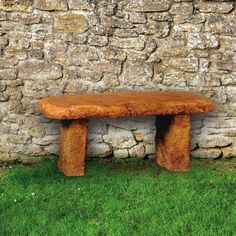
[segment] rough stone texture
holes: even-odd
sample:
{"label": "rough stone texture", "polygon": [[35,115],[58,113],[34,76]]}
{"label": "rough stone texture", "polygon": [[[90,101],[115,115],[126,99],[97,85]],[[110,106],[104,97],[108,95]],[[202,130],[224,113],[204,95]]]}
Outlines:
{"label": "rough stone texture", "polygon": [[127,6],[127,9],[131,11],[144,12],[159,12],[166,11],[169,9],[170,5],[170,1],[166,0],[157,1],[149,0],[135,1],[137,0],[131,0]]}
{"label": "rough stone texture", "polygon": [[129,150],[129,153],[130,157],[137,158],[144,158],[146,155],[145,150],[145,146],[141,143],[139,143],[139,144],[133,147]]}
{"label": "rough stone texture", "polygon": [[223,152],[219,149],[197,149],[199,150],[192,151],[191,154],[193,157],[198,158],[216,159],[220,157],[222,153]]}
{"label": "rough stone texture", "polygon": [[80,33],[80,34],[86,31],[88,27],[87,24],[87,22],[85,16],[78,14],[67,14],[65,15],[61,15],[55,18],[54,27],[55,31],[59,32],[60,33]]}
{"label": "rough stone texture", "polygon": [[121,129],[110,126],[107,134],[103,136],[104,142],[111,144],[112,142],[112,146],[115,148],[119,148],[121,149],[134,147],[132,146],[136,145],[136,142],[131,131]]}
{"label": "rough stone texture", "polygon": [[59,0],[55,1],[51,0],[34,0],[34,7],[41,10],[48,11],[55,11],[53,10],[57,11],[66,10],[68,9],[66,0]]}
{"label": "rough stone texture", "polygon": [[128,158],[129,156],[128,150],[126,149],[117,149],[119,150],[114,150],[113,154],[114,158],[122,159],[123,158]]}
{"label": "rough stone texture", "polygon": [[[37,105],[39,99],[48,96],[72,92],[77,93],[98,92],[164,90],[179,90],[192,91],[212,99],[216,102],[216,109],[215,113],[194,116],[193,126],[191,132],[191,146],[193,152],[198,153],[197,157],[223,157],[234,156],[236,151],[236,103],[235,99],[236,95],[236,60],[236,16],[235,1],[171,0],[154,1],[150,0],[115,0],[111,1],[67,0],[52,1],[44,0],[0,0],[0,145],[0,162],[11,161],[24,161],[23,155],[29,161],[38,156],[45,154],[58,153],[58,140],[51,139],[50,144],[44,145],[39,144],[39,139],[50,140],[51,135],[58,135],[58,122],[47,119],[40,114]],[[113,151],[122,150],[113,146],[113,143],[105,143],[103,136],[114,126],[124,131],[129,131],[136,142],[144,144],[146,155],[152,155],[155,136],[155,117],[146,120],[142,117],[120,122],[120,118],[113,121],[103,119],[94,120],[91,124],[89,136],[93,137],[88,146],[88,153],[93,153],[101,157],[113,155]],[[212,140],[209,147],[203,147],[198,151],[198,143],[201,139],[208,143]],[[220,138],[229,140],[228,146],[218,147]],[[101,152],[102,147],[106,147],[107,152]],[[129,153],[131,147],[123,149]],[[93,152],[89,151],[93,146]]]}
{"label": "rough stone texture", "polygon": [[87,156],[90,157],[105,157],[109,156],[112,152],[111,148],[108,144],[104,143],[98,141],[99,140],[93,140],[93,142],[90,142],[88,145],[87,152]]}

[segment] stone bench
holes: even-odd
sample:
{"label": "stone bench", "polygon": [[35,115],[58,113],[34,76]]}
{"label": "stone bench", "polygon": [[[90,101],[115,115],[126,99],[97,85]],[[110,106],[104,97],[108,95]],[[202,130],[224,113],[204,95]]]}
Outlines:
{"label": "stone bench", "polygon": [[190,159],[189,155],[190,149],[190,115],[194,113],[202,113],[214,111],[214,103],[211,101],[198,95],[187,92],[173,92],[137,92],[115,93],[91,94],[67,94],[59,96],[55,96],[44,98],[39,101],[39,106],[42,113],[49,118],[62,120],[60,142],[60,154],[58,163],[58,167],[66,176],[81,176],[85,175],[85,168],[86,146],[88,130],[88,119],[102,117],[117,117],[136,116],[157,115],[156,160],[159,165],[166,168],[171,171],[188,171]]}

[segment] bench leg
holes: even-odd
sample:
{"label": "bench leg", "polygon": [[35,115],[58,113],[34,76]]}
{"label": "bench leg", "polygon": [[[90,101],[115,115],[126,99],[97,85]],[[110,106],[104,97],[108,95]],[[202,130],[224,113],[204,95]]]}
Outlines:
{"label": "bench leg", "polygon": [[166,116],[158,116],[156,124],[157,126],[157,133],[156,158],[157,162],[160,166],[165,168],[171,171],[178,172],[188,171],[189,167],[190,157],[189,158],[190,150],[190,115],[168,115]]}
{"label": "bench leg", "polygon": [[85,168],[86,148],[88,128],[88,120],[63,120],[61,125],[60,148],[60,152],[58,164],[58,168],[67,176],[85,176]]}

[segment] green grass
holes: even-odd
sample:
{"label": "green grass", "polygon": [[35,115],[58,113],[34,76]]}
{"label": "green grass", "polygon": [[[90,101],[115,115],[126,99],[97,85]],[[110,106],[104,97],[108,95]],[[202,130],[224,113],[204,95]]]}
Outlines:
{"label": "green grass", "polygon": [[144,236],[153,235],[197,235],[201,236],[222,235],[236,235],[236,164],[235,160],[220,162],[192,161],[191,171],[187,173],[176,174],[157,168],[154,162],[147,161],[101,162],[89,162],[87,166],[87,176],[78,178],[65,177],[56,169],[55,161],[49,159],[33,167],[17,166],[6,172],[0,171],[0,210],[0,235],[87,235],[140,235]]}

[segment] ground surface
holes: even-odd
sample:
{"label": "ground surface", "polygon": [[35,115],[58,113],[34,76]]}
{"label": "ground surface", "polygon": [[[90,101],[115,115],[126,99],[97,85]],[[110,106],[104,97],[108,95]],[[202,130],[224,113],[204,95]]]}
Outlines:
{"label": "ground surface", "polygon": [[135,161],[117,162],[117,161],[101,163],[95,161],[88,163],[87,176],[76,178],[66,178],[55,168],[55,160],[45,161],[33,167],[17,166],[8,171],[0,170],[0,235],[138,235],[209,235],[236,235],[236,159],[220,162],[192,161],[191,171],[189,173],[175,174],[157,168],[154,162],[143,162]]}

